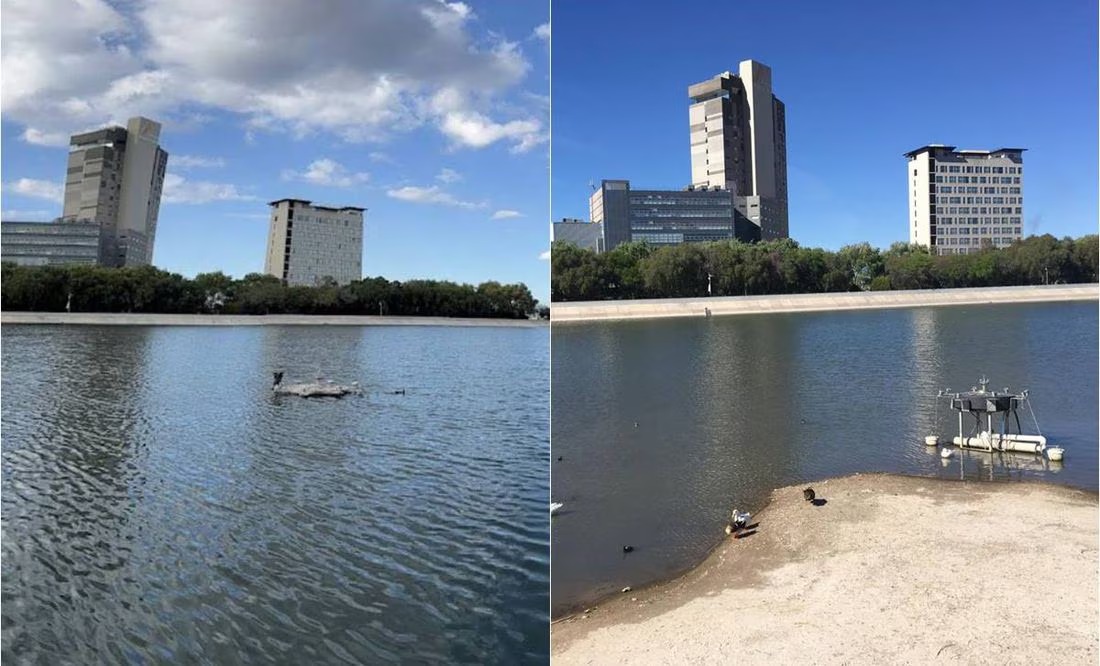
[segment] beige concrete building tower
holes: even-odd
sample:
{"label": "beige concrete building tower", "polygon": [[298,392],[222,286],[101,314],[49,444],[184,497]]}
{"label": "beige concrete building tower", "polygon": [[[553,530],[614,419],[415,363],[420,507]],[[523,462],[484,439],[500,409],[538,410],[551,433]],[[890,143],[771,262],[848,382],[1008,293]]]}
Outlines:
{"label": "beige concrete building tower", "polygon": [[315,286],[330,277],[342,285],[362,278],[363,216],[365,208],[347,206],[339,208],[312,205],[308,200],[282,199],[269,203],[272,208],[265,265],[265,273],[278,277],[290,286]]}
{"label": "beige concrete building tower", "polygon": [[692,181],[694,187],[724,188],[734,192],[736,205],[743,214],[760,227],[762,240],[789,237],[784,104],[772,93],[771,68],[756,61],[747,60],[740,63],[738,74],[725,72],[711,79],[689,86],[688,93],[692,103],[689,110]]}
{"label": "beige concrete building tower", "polygon": [[126,128],[113,127],[71,136],[62,217],[64,221],[93,221],[102,228],[100,264],[110,266],[151,265],[160,202],[168,155],[158,144],[161,125],[146,118],[136,117],[129,120]]}
{"label": "beige concrete building tower", "polygon": [[1004,247],[1023,237],[1022,148],[1002,148],[995,150],[956,150],[954,146],[930,144],[906,153],[909,197],[909,242],[927,246],[937,254],[963,254],[976,252],[985,247]]}

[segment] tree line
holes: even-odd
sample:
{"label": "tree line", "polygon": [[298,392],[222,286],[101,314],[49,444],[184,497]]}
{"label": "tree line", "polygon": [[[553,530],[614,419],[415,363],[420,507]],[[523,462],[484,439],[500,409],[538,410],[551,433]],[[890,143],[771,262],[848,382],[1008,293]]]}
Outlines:
{"label": "tree line", "polygon": [[1045,235],[1028,237],[1003,248],[988,247],[972,254],[934,256],[925,246],[897,242],[884,252],[866,243],[845,246],[835,252],[817,248],[803,248],[794,240],[786,239],[748,244],[733,240],[655,247],[642,243],[627,243],[601,254],[559,241],[552,246],[551,301],[564,301],[707,296],[725,296],[1024,285],[1097,282],[1098,235],[1089,235],[1076,239]]}
{"label": "tree line", "polygon": [[537,302],[525,284],[501,284],[492,280],[476,286],[433,280],[390,281],[381,277],[362,279],[340,286],[330,279],[317,286],[287,286],[274,276],[251,273],[238,280],[219,272],[203,273],[191,279],[150,266],[116,268],[84,265],[27,267],[5,262],[0,269],[0,307],[7,311],[45,311],[171,313],[282,314],[430,316],[523,319],[537,312]]}

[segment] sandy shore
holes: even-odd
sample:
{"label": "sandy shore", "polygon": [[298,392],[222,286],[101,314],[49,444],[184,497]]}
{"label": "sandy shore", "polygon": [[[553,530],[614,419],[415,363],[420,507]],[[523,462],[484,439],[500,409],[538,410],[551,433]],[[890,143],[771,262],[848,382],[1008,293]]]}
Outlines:
{"label": "sandy shore", "polygon": [[815,507],[802,500],[802,486],[779,489],[753,522],[759,523],[754,535],[724,541],[701,566],[675,581],[622,594],[589,611],[553,624],[552,657],[554,664],[671,664],[694,663],[923,664],[927,663],[1012,664],[1053,663],[1094,664],[1098,662],[1098,494],[1043,484],[1019,483],[968,483],[877,474],[854,476],[811,484],[826,504]]}
{"label": "sandy shore", "polygon": [[198,315],[176,314],[28,312],[1,312],[0,319],[1,324],[132,325],[180,326],[246,326],[269,325],[325,325],[348,326],[447,326],[470,327],[536,327],[548,325],[546,321],[472,318],[372,316],[284,315]]}
{"label": "sandy shore", "polygon": [[1097,300],[1100,296],[1100,286],[1095,284],[949,289],[756,296],[616,301],[556,302],[552,304],[552,318],[555,323],[626,319],[641,319],[671,317],[704,317],[708,309],[713,316],[793,312],[825,311],[1009,303],[1051,302],[1083,300]]}

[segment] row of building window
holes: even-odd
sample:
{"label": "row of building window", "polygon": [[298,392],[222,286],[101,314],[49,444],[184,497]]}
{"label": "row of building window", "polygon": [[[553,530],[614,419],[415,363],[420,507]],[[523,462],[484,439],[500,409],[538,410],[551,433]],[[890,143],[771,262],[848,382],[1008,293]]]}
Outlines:
{"label": "row of building window", "polygon": [[315,222],[323,224],[334,224],[338,225],[342,220],[344,228],[349,226],[349,220],[346,219],[314,216],[303,215],[294,219],[298,221],[303,222]]}
{"label": "row of building window", "polygon": [[938,173],[992,173],[1001,174],[1005,173],[1012,174],[1022,173],[1022,167],[1010,166],[1011,167],[989,166],[953,165],[938,165]]}
{"label": "row of building window", "polygon": [[[630,197],[630,204],[633,206],[673,205],[692,206],[724,206],[729,207],[731,202],[727,196],[671,196],[667,197],[657,196],[645,196],[643,197]],[[723,194],[728,193],[723,190]]]}
{"label": "row of building window", "polygon": [[1012,234],[1021,235],[1022,227],[982,227],[945,227],[940,230],[940,235],[966,235],[975,234],[985,236],[991,234]]}
{"label": "row of building window", "polygon": [[648,225],[643,226],[631,225],[631,231],[638,233],[670,232],[679,231],[691,231],[695,232],[706,231],[712,231],[721,232],[727,234],[732,233],[733,229],[731,225],[727,224],[684,224],[668,223],[670,224]]}
{"label": "row of building window", "polygon": [[1021,180],[1019,176],[1012,177],[1008,176],[997,176],[991,177],[979,176],[948,176],[946,177],[937,175],[935,178],[936,183],[989,184],[1020,184]]}
{"label": "row of building window", "polygon": [[[936,207],[936,215],[945,215],[996,214],[1012,214],[1012,210],[1009,210],[1004,207],[997,209],[982,207],[971,207],[964,206],[960,207]],[[1022,215],[1022,209],[1017,208],[1015,214]]]}
{"label": "row of building window", "polygon": [[[985,207],[981,207],[976,211],[972,208],[971,212],[979,212],[982,214],[1012,214],[1013,212],[1018,215],[1022,213],[1022,207],[1017,207],[1013,208],[1008,206],[1000,207],[995,206],[990,208]],[[982,197],[947,197],[949,204],[959,204],[963,203],[972,204],[978,204],[983,203]],[[936,211],[942,211],[944,207],[936,207]],[[1022,197],[1016,201],[1022,205]],[[947,211],[955,210],[948,206]],[[990,198],[985,199],[991,203]]]}
{"label": "row of building window", "polygon": [[993,245],[998,246],[1010,245],[1017,239],[1008,237],[995,237],[991,239],[965,238],[945,238],[941,236],[936,239],[936,244],[941,246],[954,245],[968,246],[971,245],[980,245],[989,240]]}
{"label": "row of building window", "polygon": [[727,209],[703,210],[667,210],[663,211],[655,210],[631,210],[631,217],[644,219],[649,218],[722,218],[729,219],[732,215],[732,209],[726,208]]}
{"label": "row of building window", "polygon": [[682,243],[684,239],[684,234],[667,234],[645,233],[631,233],[631,240],[634,242],[643,241],[656,244],[659,243]]}
{"label": "row of building window", "polygon": [[[958,213],[963,214],[986,214],[987,212],[991,214],[1011,214],[1013,210],[1005,210],[1006,206],[999,207],[995,206],[990,209],[986,209],[989,207],[973,206],[952,207],[936,206],[935,211],[937,215]],[[1018,199],[1009,197],[1007,201],[998,201],[1002,197],[985,197],[984,203],[1001,204],[1005,203],[1022,204],[1022,198]],[[969,198],[973,199],[973,203],[983,203],[982,197]],[[949,197],[951,204],[956,197]],[[1016,214],[1022,214],[1020,210],[1016,210]]]}
{"label": "row of building window", "polygon": [[940,225],[965,224],[977,224],[981,223],[988,224],[1020,224],[1020,217],[971,217],[967,218],[961,217],[958,218],[944,217],[937,220]]}
{"label": "row of building window", "polygon": [[[998,194],[998,188],[994,187],[983,187],[981,188],[972,186],[968,187],[956,186],[937,186],[937,194],[964,194],[968,193],[973,194]],[[1000,194],[1012,194],[1016,195],[1020,194],[1020,188],[1014,187],[1010,188],[1006,187],[1000,187]]]}

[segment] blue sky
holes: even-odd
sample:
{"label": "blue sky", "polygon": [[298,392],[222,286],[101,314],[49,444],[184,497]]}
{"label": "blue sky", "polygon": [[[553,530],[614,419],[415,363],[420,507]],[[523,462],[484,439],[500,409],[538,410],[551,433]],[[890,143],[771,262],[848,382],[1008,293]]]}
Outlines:
{"label": "blue sky", "polygon": [[549,113],[549,8],[546,0],[445,2],[437,0],[288,0],[279,3],[251,0],[143,0],[135,3],[92,0],[4,0],[3,12],[2,206],[4,219],[51,219],[59,214],[68,135],[143,114],[163,123],[161,144],[170,154],[154,254],[155,266],[187,275],[219,269],[236,276],[263,269],[269,201],[286,197],[305,198],[320,204],[365,206],[364,274],[392,279],[431,278],[476,283],[486,280],[527,283],[539,300],[547,300]]}
{"label": "blue sky", "polygon": [[862,241],[881,247],[907,238],[905,152],[932,142],[967,148],[1025,147],[1025,234],[1083,235],[1097,232],[1097,6],[1095,2],[946,1],[907,2],[681,2],[673,4],[556,0],[553,5],[553,96],[552,217],[588,218],[589,181],[624,177],[638,187],[678,188],[690,183],[687,87],[753,58],[772,67],[774,91],[786,105],[791,236],[805,246],[831,248]]}

